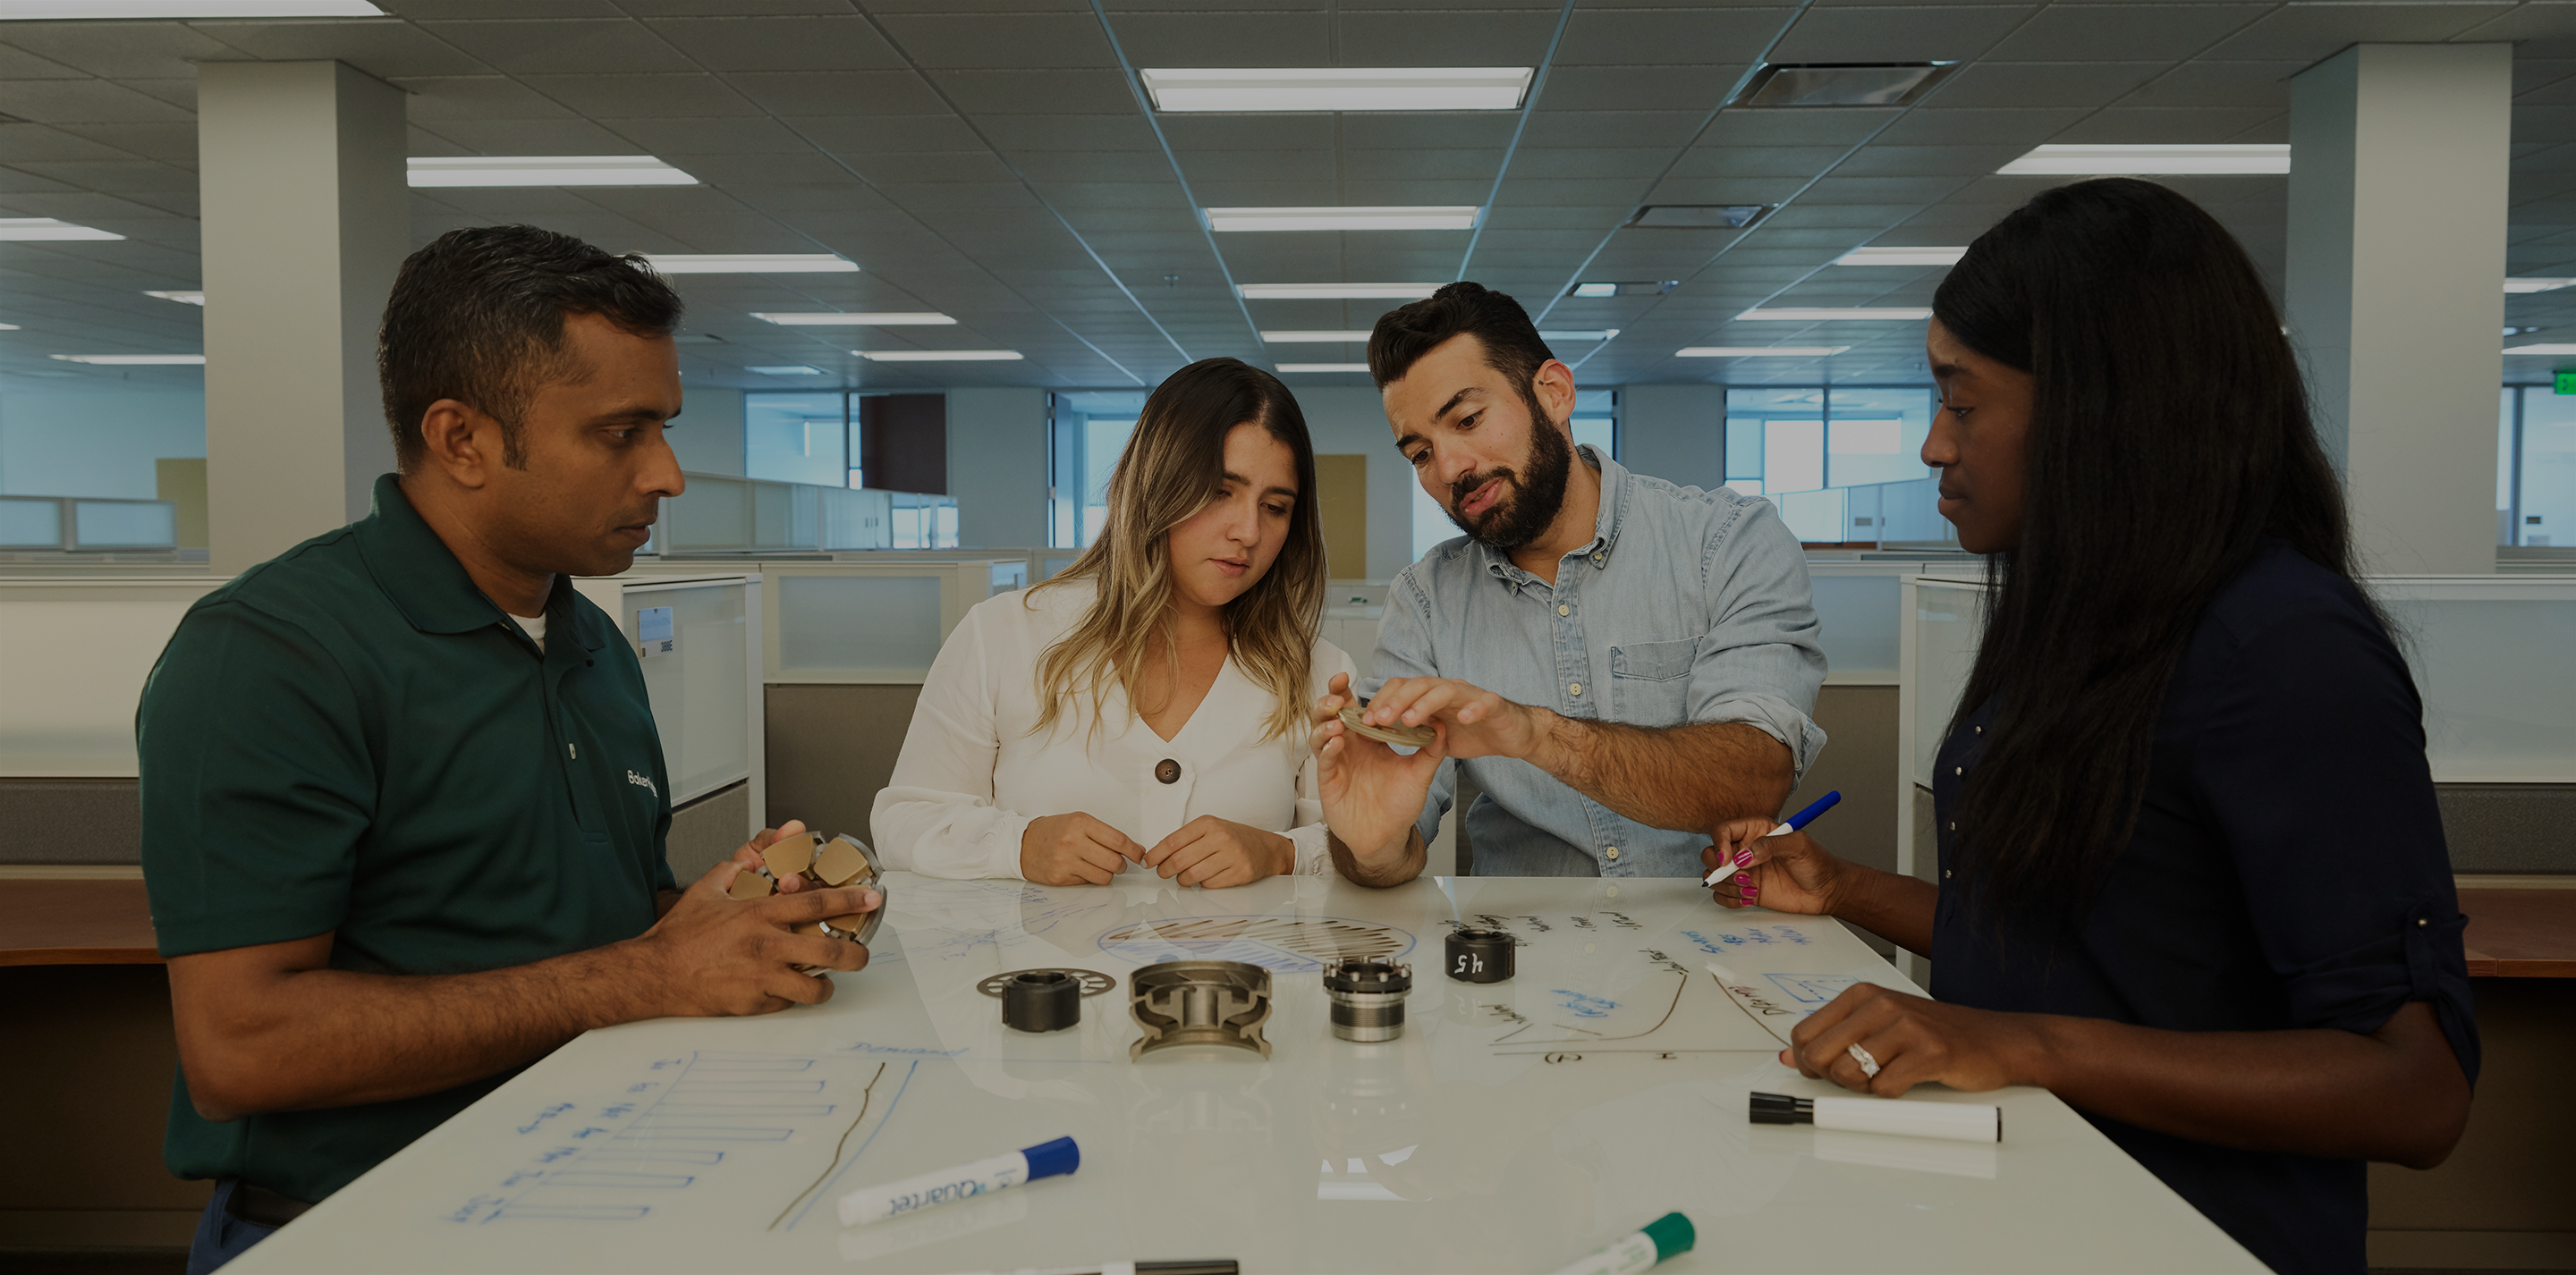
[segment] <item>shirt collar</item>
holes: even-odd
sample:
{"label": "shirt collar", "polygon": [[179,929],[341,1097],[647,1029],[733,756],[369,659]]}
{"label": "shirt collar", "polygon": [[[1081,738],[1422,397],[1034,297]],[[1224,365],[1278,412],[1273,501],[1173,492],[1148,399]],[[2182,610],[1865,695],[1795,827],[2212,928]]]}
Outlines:
{"label": "shirt collar", "polygon": [[[376,479],[369,515],[355,525],[355,535],[369,571],[379,587],[418,631],[440,634],[464,633],[508,621],[502,610],[476,586],[460,561],[412,506],[393,473]],[[571,601],[574,592],[569,577],[558,576],[546,606],[550,638],[560,634],[575,636],[584,649],[600,649],[607,641]]]}
{"label": "shirt collar", "polygon": [[[1627,494],[1626,469],[1593,446],[1587,444],[1576,446],[1577,456],[1598,470],[1600,487],[1595,539],[1565,554],[1566,559],[1584,558],[1596,570],[1606,569],[1607,559],[1617,539]],[[1471,539],[1470,543],[1483,557],[1487,574],[1515,585],[1537,581],[1536,577],[1514,565],[1508,555]]]}

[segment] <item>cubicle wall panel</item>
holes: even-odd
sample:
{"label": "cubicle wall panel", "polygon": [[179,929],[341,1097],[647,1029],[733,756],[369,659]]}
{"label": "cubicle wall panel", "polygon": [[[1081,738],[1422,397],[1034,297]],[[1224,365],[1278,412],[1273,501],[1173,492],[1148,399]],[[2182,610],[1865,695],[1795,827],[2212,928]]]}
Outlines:
{"label": "cubicle wall panel", "polygon": [[2437,793],[2453,871],[2471,874],[2576,874],[2576,784],[2437,784]]}
{"label": "cubicle wall panel", "polygon": [[0,1248],[185,1246],[195,1216],[211,1193],[213,1183],[175,1179],[162,1162],[161,1149],[176,1054],[165,969],[158,965],[100,966],[43,965],[0,968],[0,1003],[9,1006],[8,1050],[0,1050],[0,1085],[21,1096],[76,1095],[78,1100],[22,1100],[12,1116],[0,1168]]}
{"label": "cubicle wall panel", "polygon": [[2564,1270],[2576,1268],[2576,1210],[2569,1209],[2566,1151],[2576,1143],[2576,1106],[2565,1098],[2565,1061],[2576,1054],[2576,980],[2545,978],[2483,978],[2474,981],[2484,1063],[2464,1135],[2450,1158],[2429,1173],[2381,1163],[2369,1165],[2370,1260],[2373,1267],[2469,1267]]}
{"label": "cubicle wall panel", "polygon": [[935,660],[945,633],[942,622],[942,579],[936,575],[780,574],[776,574],[779,619],[777,677],[794,681],[799,675],[826,671],[919,679]]}
{"label": "cubicle wall panel", "polygon": [[135,715],[144,682],[188,607],[225,582],[211,577],[171,581],[53,581],[38,579],[0,581],[0,705],[0,776],[53,777],[135,777],[139,772],[133,735]]}
{"label": "cubicle wall panel", "polygon": [[874,844],[870,816],[876,795],[888,783],[921,690],[917,683],[772,684],[766,687],[767,786],[765,823],[773,827],[792,817],[827,836],[848,832]]}
{"label": "cubicle wall panel", "polygon": [[628,584],[618,624],[634,641],[641,610],[668,607],[672,612],[673,650],[644,658],[641,666],[660,734],[675,805],[745,779],[755,744],[748,722],[750,687],[754,682],[748,636],[749,600],[741,582],[694,585]]}
{"label": "cubicle wall panel", "polygon": [[1906,773],[1914,784],[1930,786],[1935,759],[1976,656],[1982,629],[1983,588],[1926,579],[1914,582],[1912,681],[1906,692],[1912,697]]}
{"label": "cubicle wall panel", "polygon": [[746,830],[750,825],[750,787],[746,780],[720,788],[674,810],[666,842],[666,858],[678,883],[684,887],[733,854],[747,839]]}
{"label": "cubicle wall panel", "polygon": [[2371,582],[2395,626],[2426,704],[2425,727],[2436,780],[2461,783],[2576,782],[2576,677],[2566,674],[2566,662],[2576,647],[2576,581],[2526,580],[2475,582],[2456,579],[2397,578]]}
{"label": "cubicle wall panel", "polygon": [[67,779],[0,778],[0,864],[140,864],[140,828],[139,781],[131,778]]}

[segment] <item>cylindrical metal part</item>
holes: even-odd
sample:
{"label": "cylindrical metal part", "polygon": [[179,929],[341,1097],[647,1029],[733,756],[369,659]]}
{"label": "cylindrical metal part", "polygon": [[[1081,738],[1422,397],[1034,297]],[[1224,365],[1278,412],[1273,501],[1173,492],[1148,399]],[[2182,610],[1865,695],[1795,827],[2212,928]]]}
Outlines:
{"label": "cylindrical metal part", "polygon": [[1397,1039],[1403,1032],[1405,999],[1411,987],[1410,965],[1396,964],[1381,958],[1353,958],[1326,963],[1322,977],[1330,1004],[1330,1019],[1336,1037],[1357,1042],[1379,1042]]}
{"label": "cylindrical metal part", "polygon": [[1478,928],[1463,928],[1451,933],[1446,939],[1447,973],[1452,980],[1474,983],[1492,983],[1512,979],[1515,974],[1515,940],[1507,932]]}
{"label": "cylindrical metal part", "polygon": [[1006,1027],[1032,1033],[1052,1032],[1077,1025],[1081,1018],[1081,981],[1060,970],[1037,970],[1015,974],[1003,986],[1003,1018]]}

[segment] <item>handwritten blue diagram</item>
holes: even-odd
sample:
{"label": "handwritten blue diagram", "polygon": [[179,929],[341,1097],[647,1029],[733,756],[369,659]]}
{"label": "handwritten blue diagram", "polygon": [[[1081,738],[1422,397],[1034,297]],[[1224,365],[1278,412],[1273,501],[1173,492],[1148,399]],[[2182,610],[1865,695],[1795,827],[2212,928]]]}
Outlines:
{"label": "handwritten blue diagram", "polygon": [[1317,973],[1327,961],[1357,957],[1396,958],[1412,950],[1416,937],[1401,929],[1347,918],[1238,915],[1179,918],[1122,925],[1102,933],[1096,942],[1102,951],[1139,965],[1178,959],[1211,959],[1239,961],[1286,973]]}
{"label": "handwritten blue diagram", "polygon": [[1811,1009],[1830,1002],[1845,989],[1864,980],[1852,975],[1819,975],[1772,973],[1765,976],[1786,995],[1799,1004]]}
{"label": "handwritten blue diagram", "polygon": [[1562,1008],[1578,1017],[1589,1018],[1603,1018],[1620,1007],[1617,1002],[1567,989],[1553,989],[1551,993],[1563,998]]}

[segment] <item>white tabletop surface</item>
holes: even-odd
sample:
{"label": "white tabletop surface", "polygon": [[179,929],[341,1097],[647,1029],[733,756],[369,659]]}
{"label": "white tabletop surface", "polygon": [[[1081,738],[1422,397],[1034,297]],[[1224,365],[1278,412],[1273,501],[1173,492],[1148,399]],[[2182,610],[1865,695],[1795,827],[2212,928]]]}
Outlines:
{"label": "white tabletop surface", "polygon": [[[2261,1271],[2252,1257],[2046,1091],[1971,1095],[1927,1087],[1901,1101],[1999,1103],[2000,1146],[1748,1124],[1746,1092],[1840,1093],[1776,1064],[1774,1038],[1703,969],[1712,958],[1810,1008],[1854,979],[1914,990],[1835,921],[1718,909],[1691,882],[1427,877],[1394,891],[1284,878],[1219,892],[1134,884],[1063,889],[893,876],[893,908],[868,970],[843,976],[830,1004],[745,1020],[655,1020],[589,1033],[529,1069],[242,1257],[231,1272],[592,1271],[966,1272],[1160,1258],[1236,1257],[1245,1272],[1547,1272],[1673,1209],[1693,1219],[1699,1246],[1657,1271]],[[1145,963],[1182,956],[1248,960],[1274,970],[1273,1057],[1229,1049],[1160,1052],[1131,1063],[1126,976]],[[831,1205],[843,1193],[1069,1135],[1081,1146],[1078,1172],[876,1226],[841,1229]],[[1414,966],[1408,1028],[1399,1042],[1359,1046],[1331,1036],[1317,956],[1395,954]],[[1118,977],[1117,989],[1085,1000],[1080,1027],[1044,1037],[1008,1031],[978,980],[1032,966],[1091,969]],[[1523,941],[1513,982],[1469,986],[1440,975],[1442,939],[1457,923],[1506,927]]]}

